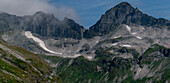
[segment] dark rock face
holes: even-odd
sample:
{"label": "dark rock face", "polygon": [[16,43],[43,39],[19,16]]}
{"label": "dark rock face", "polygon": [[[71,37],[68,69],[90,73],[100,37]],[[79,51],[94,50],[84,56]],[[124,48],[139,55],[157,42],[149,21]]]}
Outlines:
{"label": "dark rock face", "polygon": [[32,32],[32,33],[36,33],[40,35],[41,36],[46,37],[50,37],[55,39],[66,38],[82,39],[84,28],[78,24],[73,21],[73,20],[66,18],[62,21],[60,21],[52,15],[43,13],[44,12],[39,12],[35,14],[30,18],[31,17],[27,17],[25,18],[29,20],[27,22],[26,20],[27,27],[26,25],[27,29],[25,30],[28,30]]}
{"label": "dark rock face", "polygon": [[170,49],[163,49],[158,51],[161,52],[164,56],[169,57],[170,57]]}
{"label": "dark rock face", "polygon": [[5,13],[1,13],[0,16],[0,35],[1,35],[5,32],[13,29],[17,27],[15,26],[18,26],[20,22],[21,18],[14,15],[12,15]]}
{"label": "dark rock face", "polygon": [[144,14],[136,8],[133,8],[130,4],[126,2],[123,2],[119,4],[109,10],[103,15],[102,16],[100,20],[88,30],[85,33],[87,38],[91,38],[91,37],[103,35],[109,33],[111,31],[112,31],[121,24],[126,24],[128,25],[133,24],[145,26],[169,26],[170,24],[170,22],[169,21],[162,18],[157,19],[151,16],[149,16],[146,14]]}
{"label": "dark rock face", "polygon": [[[20,29],[28,31],[32,31],[31,32],[39,35],[44,37],[57,39],[64,38],[82,39],[83,37],[84,27],[74,22],[73,20],[66,18],[62,21],[60,21],[52,15],[51,14],[47,14],[42,12],[37,12],[37,13],[31,16],[18,17],[13,15],[7,14],[6,13],[0,14],[0,28],[1,28],[0,32],[10,31],[8,30],[13,29]],[[4,27],[6,28],[3,28]]]}

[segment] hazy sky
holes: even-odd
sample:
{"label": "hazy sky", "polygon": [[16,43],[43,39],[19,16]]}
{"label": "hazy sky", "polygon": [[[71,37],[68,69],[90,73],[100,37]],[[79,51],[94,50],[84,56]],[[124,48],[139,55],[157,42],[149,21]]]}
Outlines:
{"label": "hazy sky", "polygon": [[6,12],[12,14],[19,15],[17,16],[29,15],[33,14],[38,11],[43,11],[47,13],[51,13],[55,15],[57,18],[62,19],[65,17],[67,17],[73,19],[82,25],[87,28],[92,25],[96,23],[100,18],[102,14],[103,14],[109,9],[113,7],[117,4],[123,1],[129,2],[133,7],[137,7],[143,12],[147,14],[158,18],[159,17],[165,18],[170,20],[170,0],[0,0],[0,12]]}

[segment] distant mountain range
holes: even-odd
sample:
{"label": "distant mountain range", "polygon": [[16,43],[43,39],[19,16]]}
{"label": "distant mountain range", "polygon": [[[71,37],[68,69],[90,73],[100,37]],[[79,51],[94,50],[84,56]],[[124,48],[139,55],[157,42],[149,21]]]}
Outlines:
{"label": "distant mountain range", "polygon": [[89,30],[87,30],[82,26],[74,22],[73,20],[66,18],[64,20],[60,21],[51,14],[47,14],[41,11],[31,16],[17,17],[19,16],[11,15],[6,13],[2,13],[0,14],[1,26],[2,29],[0,30],[5,30],[2,28],[7,27],[5,28],[8,32],[10,28],[11,29],[19,28],[23,30],[27,30],[40,35],[41,36],[49,38],[59,39],[64,38],[72,38],[76,39],[89,38],[96,36],[101,36],[106,34],[112,31],[122,24],[131,25],[136,24],[134,25],[149,26],[158,26],[156,27],[163,26],[170,26],[170,21],[166,20],[167,19],[160,18],[158,19],[143,13],[139,10],[137,8],[133,8],[130,4],[126,2],[123,2],[119,4],[107,11],[106,12],[97,23],[89,28]]}
{"label": "distant mountain range", "polygon": [[26,49],[37,54],[51,65],[55,69],[56,73],[60,76],[64,83],[73,83],[77,82],[84,83],[132,83],[144,82],[151,83],[155,82],[162,83],[166,83],[170,82],[170,67],[169,63],[170,59],[170,21],[163,18],[155,18],[146,14],[142,13],[138,8],[135,8],[126,2],[123,2],[110,9],[104,14],[101,17],[99,21],[88,29],[86,29],[82,26],[78,24],[74,21],[68,18],[61,21],[52,15],[42,12],[38,12],[34,15],[21,17],[4,13],[0,13],[0,36],[3,40],[9,44],[18,46]]}

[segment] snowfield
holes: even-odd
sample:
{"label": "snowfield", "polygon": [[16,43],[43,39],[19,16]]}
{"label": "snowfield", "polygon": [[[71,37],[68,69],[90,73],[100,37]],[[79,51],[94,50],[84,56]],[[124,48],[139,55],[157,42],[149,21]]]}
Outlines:
{"label": "snowfield", "polygon": [[32,35],[33,34],[29,31],[26,31],[25,34],[26,37],[32,39],[39,44],[39,46],[43,48],[45,50],[53,54],[57,54],[62,55],[62,53],[55,52],[51,50],[50,50],[46,47],[44,42],[38,38]]}
{"label": "snowfield", "polygon": [[[26,31],[25,34],[26,37],[32,39],[36,42],[37,42],[39,46],[43,48],[45,50],[53,54],[62,55],[62,53],[55,52],[51,50],[50,50],[46,47],[44,42],[38,38],[32,35],[33,34],[29,31]],[[58,57],[69,58],[76,58],[82,55],[78,54],[75,54],[74,56],[60,56]],[[87,57],[88,59],[92,59],[94,57]],[[52,55],[50,56],[54,56],[56,55]]]}

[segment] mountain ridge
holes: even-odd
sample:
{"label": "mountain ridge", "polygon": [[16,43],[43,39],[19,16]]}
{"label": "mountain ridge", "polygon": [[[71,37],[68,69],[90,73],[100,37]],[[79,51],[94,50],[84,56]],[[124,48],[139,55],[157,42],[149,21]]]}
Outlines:
{"label": "mountain ridge", "polygon": [[143,13],[139,10],[138,9],[133,7],[127,2],[123,2],[121,3],[120,3],[112,8],[108,10],[107,10],[105,14],[101,16],[100,20],[94,25],[89,28],[89,30],[86,30],[85,35],[86,33],[87,37],[86,35],[87,39],[89,34],[90,35],[89,38],[91,38],[90,36],[94,37],[95,36],[99,36],[104,35],[110,32],[111,31],[115,30],[117,26],[118,27],[121,24],[125,24],[129,25],[134,24],[145,26],[159,26],[157,27],[164,26],[170,26],[170,21],[167,20],[162,18],[158,18],[158,19]]}
{"label": "mountain ridge", "polygon": [[[24,35],[25,31],[29,31],[35,36],[39,38],[45,42],[50,47],[54,47],[56,50],[54,51],[58,51],[57,50],[56,46],[62,47],[65,48],[68,43],[69,45],[71,41],[66,43],[61,43],[50,41],[48,40],[53,39],[59,41],[61,40],[66,42],[66,40],[78,41],[75,43],[72,42],[73,44],[74,45],[78,43],[82,40],[87,40],[94,39],[99,37],[105,36],[108,38],[112,38],[115,35],[119,36],[123,36],[127,34],[136,34],[138,31],[134,32],[135,33],[130,32],[126,32],[128,31],[123,29],[128,27],[126,27],[126,25],[130,27],[136,27],[135,30],[139,30],[139,33],[140,33],[146,29],[146,28],[150,30],[149,27],[153,27],[150,29],[156,29],[153,31],[157,31],[156,28],[157,27],[159,28],[168,27],[170,28],[167,24],[169,25],[170,21],[163,19],[157,19],[155,18],[142,13],[141,11],[136,8],[135,8],[128,3],[126,2],[122,2],[112,8],[108,10],[107,10],[105,14],[101,16],[101,19],[94,25],[88,29],[86,29],[82,26],[76,23],[75,21],[68,18],[65,18],[61,21],[59,20],[51,14],[47,14],[41,11],[29,16],[19,17],[5,13],[3,13],[1,18],[1,13],[0,16],[0,29],[1,27],[0,33],[1,31],[0,36],[6,41],[10,44],[11,44],[19,46],[26,48],[30,48],[28,49],[35,52],[39,49],[42,50],[41,48],[36,45],[38,44],[34,42],[29,39]],[[34,43],[34,48],[30,47],[29,43],[31,42]],[[143,39],[139,36],[137,36],[138,39]],[[95,44],[100,41],[98,39],[94,44]],[[145,32],[145,34],[150,34],[147,32]],[[144,27],[142,28],[136,28],[138,27]],[[144,37],[147,35],[139,34],[145,36]],[[80,50],[80,48],[75,47],[78,49]],[[152,20],[147,20],[147,19],[151,19]],[[78,50],[74,52],[78,53],[77,52]],[[142,25],[142,23],[144,24],[146,25]],[[106,36],[110,35],[110,37]],[[6,17],[3,16],[5,15]],[[159,29],[162,30],[164,29]],[[48,43],[50,42],[51,44]],[[61,51],[64,49],[60,50]]]}
{"label": "mountain ridge", "polygon": [[[78,82],[89,83],[136,83],[141,82],[150,83],[154,82],[163,83],[170,83],[170,75],[169,77],[170,67],[169,63],[170,61],[170,30],[169,21],[164,19],[157,19],[142,13],[141,11],[133,7],[127,2],[122,2],[109,10],[105,13],[97,23],[88,30],[82,26],[78,24],[73,20],[66,18],[62,21],[59,20],[52,15],[41,12],[37,12],[37,13],[31,16],[19,17],[14,16],[0,17],[0,27],[0,31],[0,35],[4,40],[10,44],[19,46],[20,47],[13,46],[10,48],[14,50],[23,49],[19,47],[25,48],[36,54],[30,53],[33,55],[37,54],[52,66],[56,73],[62,79],[64,83],[74,83]],[[23,54],[27,54],[28,51],[18,50]],[[20,57],[16,54],[15,56],[25,61],[25,58]],[[18,65],[22,67],[22,63]],[[41,77],[38,78],[41,79]]]}
{"label": "mountain ridge", "polygon": [[[13,15],[12,15],[5,13],[0,14],[0,18],[1,22],[2,22],[0,27],[3,28],[0,31],[2,32],[12,30],[10,29],[14,30],[17,27],[19,29],[32,31],[30,32],[35,33],[41,36],[44,36],[53,38],[58,39],[63,38],[67,38],[82,39],[83,31],[84,31],[84,27],[78,24],[74,21],[70,19],[66,18],[65,19],[61,21],[59,20],[51,14],[47,14],[43,12],[38,12],[31,16],[26,16],[20,17]],[[5,27],[7,28],[4,28]]]}
{"label": "mountain ridge", "polygon": [[[111,32],[112,31],[113,31],[121,24],[132,25],[134,24],[144,26],[158,26],[156,27],[165,26],[170,26],[170,21],[163,18],[155,18],[146,14],[142,13],[139,9],[135,8],[132,6],[127,2],[122,2],[117,5],[106,11],[105,14],[102,15],[99,21],[88,29],[86,29],[82,26],[76,23],[75,21],[68,18],[64,18],[62,21],[58,20],[55,16],[51,14],[47,14],[41,11],[38,12],[33,15],[26,16],[20,17],[13,15],[11,15],[6,13],[2,13],[1,12],[0,17],[4,25],[2,26],[6,26],[11,28],[16,27],[25,28],[23,29],[28,30],[41,36],[55,38],[55,39],[68,38],[79,39],[88,38],[92,38],[96,36],[102,36]],[[8,24],[12,25],[14,26],[9,26]]]}

